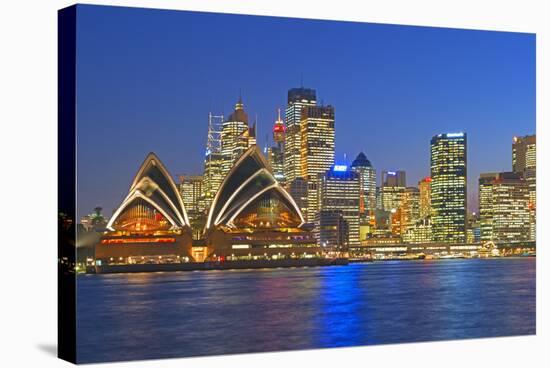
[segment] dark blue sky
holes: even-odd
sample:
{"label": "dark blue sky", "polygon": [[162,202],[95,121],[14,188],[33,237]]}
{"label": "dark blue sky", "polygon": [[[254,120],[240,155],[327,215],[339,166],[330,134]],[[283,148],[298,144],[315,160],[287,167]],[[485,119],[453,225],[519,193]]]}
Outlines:
{"label": "dark blue sky", "polygon": [[535,34],[462,30],[360,23],[95,6],[78,7],[77,40],[78,216],[86,214],[99,204],[108,217],[126,194],[132,178],[148,152],[155,151],[173,175],[202,173],[209,111],[230,113],[241,89],[246,110],[251,118],[258,117],[258,142],[262,147],[276,117],[277,107],[285,108],[287,89],[299,86],[303,74],[303,85],[317,90],[318,100],[336,107],[336,160],[342,162],[346,153],[349,163],[362,149],[378,170],[406,170],[408,185],[416,185],[420,178],[429,175],[429,147],[431,136],[443,132],[464,131],[468,132],[468,152],[469,200],[474,205],[477,201],[477,179],[480,172],[510,170],[512,136],[535,133]]}

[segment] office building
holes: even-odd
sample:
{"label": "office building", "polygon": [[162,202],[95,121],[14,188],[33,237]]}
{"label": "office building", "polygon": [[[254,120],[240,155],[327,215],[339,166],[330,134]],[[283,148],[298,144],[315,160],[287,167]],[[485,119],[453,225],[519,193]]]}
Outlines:
{"label": "office building", "polygon": [[493,240],[493,183],[498,177],[499,173],[481,173],[478,182],[479,206],[479,217],[480,239],[483,242],[487,242]]}
{"label": "office building", "polygon": [[432,180],[431,187],[432,220],[433,240],[437,242],[462,243],[466,241],[467,180],[467,137],[465,133],[447,133],[434,136],[431,140],[431,176]]}
{"label": "office building", "polygon": [[430,177],[426,177],[419,181],[418,185],[419,193],[419,214],[420,218],[427,218],[431,216],[431,184],[432,180]]}
{"label": "office building", "polygon": [[496,243],[513,243],[530,241],[530,224],[531,218],[530,214],[529,183],[521,174],[510,172],[499,173],[492,183],[492,240]]}
{"label": "office building", "polygon": [[513,137],[512,156],[512,161],[513,171],[523,176],[527,180],[529,188],[530,205],[530,214],[531,218],[530,227],[530,240],[535,241],[536,239],[536,135],[528,135],[530,136],[518,137]]}
{"label": "office building", "polygon": [[349,231],[347,222],[344,218],[343,214],[341,210],[321,210],[316,213],[314,232],[317,243],[325,252],[335,251],[342,252],[347,252],[349,240]]}
{"label": "office building", "polygon": [[285,114],[285,123],[286,127],[284,149],[284,170],[285,180],[290,183],[296,178],[301,176],[301,131],[302,109],[307,106],[316,106],[316,91],[312,89],[300,87],[291,89],[288,92],[287,106]]}
{"label": "office building", "polygon": [[346,166],[340,165],[336,165],[323,174],[319,174],[319,210],[340,210],[347,223],[349,231],[349,247],[360,246],[359,235],[360,190],[359,175]]}
{"label": "office building", "polygon": [[233,112],[222,125],[221,136],[222,171],[222,176],[226,175],[237,160],[249,147],[250,133],[248,123],[248,116],[244,109],[244,106],[240,97]]}
{"label": "office building", "polygon": [[361,195],[360,199],[361,201],[361,213],[366,217],[376,209],[376,170],[363,152],[361,152],[352,163],[351,168],[359,174],[360,181]]}

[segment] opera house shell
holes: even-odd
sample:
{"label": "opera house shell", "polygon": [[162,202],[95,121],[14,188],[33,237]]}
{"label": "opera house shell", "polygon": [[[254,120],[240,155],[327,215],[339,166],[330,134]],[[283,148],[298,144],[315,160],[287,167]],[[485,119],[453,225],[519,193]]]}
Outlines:
{"label": "opera house shell", "polygon": [[293,199],[274,177],[264,157],[254,144],[237,161],[224,179],[211,205],[205,227],[205,242],[208,250],[207,260],[236,260],[302,258],[311,258],[321,255],[311,231],[304,229],[304,218],[299,208]]}
{"label": "opera house shell", "polygon": [[194,261],[191,250],[192,240],[189,220],[182,199],[172,178],[162,163],[154,153],[149,153],[142,164],[131,185],[128,194],[109,220],[106,231],[95,248],[96,266],[123,264],[177,263]]}

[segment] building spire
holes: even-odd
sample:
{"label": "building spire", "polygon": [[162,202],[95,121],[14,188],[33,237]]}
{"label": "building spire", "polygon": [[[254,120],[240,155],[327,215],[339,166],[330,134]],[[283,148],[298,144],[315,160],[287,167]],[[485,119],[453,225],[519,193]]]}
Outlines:
{"label": "building spire", "polygon": [[242,95],[241,88],[239,88],[239,97],[238,101],[235,106],[235,110],[242,110],[244,107],[242,100]]}

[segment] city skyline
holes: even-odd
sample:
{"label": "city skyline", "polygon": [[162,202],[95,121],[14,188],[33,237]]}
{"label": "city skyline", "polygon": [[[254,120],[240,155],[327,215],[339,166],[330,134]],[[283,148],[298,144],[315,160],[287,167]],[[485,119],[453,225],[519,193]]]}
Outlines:
{"label": "city skyline", "polygon": [[[139,158],[152,150],[161,156],[172,174],[202,174],[209,112],[229,114],[241,91],[245,107],[252,122],[258,117],[257,143],[263,149],[279,108],[286,108],[286,91],[299,85],[303,74],[303,86],[318,90],[318,102],[335,106],[336,162],[343,162],[345,152],[348,166],[362,150],[379,173],[383,170],[404,170],[407,174],[407,184],[411,186],[430,174],[429,140],[434,135],[446,132],[464,131],[468,133],[468,201],[471,206],[480,173],[511,171],[511,138],[535,133],[534,108],[534,35],[340,22],[331,23],[326,36],[333,40],[359,32],[377,47],[378,54],[372,55],[368,46],[362,52],[374,58],[369,62],[351,64],[359,79],[350,84],[350,72],[333,60],[300,66],[288,65],[275,38],[276,31],[267,29],[272,22],[278,31],[298,28],[305,33],[319,31],[319,21],[308,20],[295,24],[284,18],[246,17],[225,35],[206,33],[201,48],[211,37],[230,37],[248,25],[265,23],[261,33],[272,38],[273,50],[266,46],[259,47],[264,57],[245,66],[238,66],[229,58],[214,58],[214,64],[222,64],[221,72],[195,66],[199,61],[188,60],[184,51],[170,42],[160,42],[154,32],[166,33],[166,27],[175,27],[173,37],[187,27],[194,16],[206,17],[206,24],[192,24],[193,29],[221,26],[237,15],[179,12],[167,14],[157,10],[144,13],[139,8],[125,13],[121,23],[117,8],[100,8],[105,21],[101,30],[86,22],[86,13],[96,16],[97,9],[84,7],[82,28],[91,29],[97,38],[91,39],[81,32],[79,54],[86,57],[79,67],[79,102],[77,116],[79,123],[79,218],[98,206],[104,207],[106,217],[120,201],[128,181],[139,164]],[[420,47],[422,51],[415,60],[394,58],[412,51],[411,47]],[[154,48],[159,55],[143,55],[148,37],[155,38]],[[334,42],[339,58],[349,60],[357,50],[343,50]],[[274,74],[260,77],[245,71],[246,67],[255,70],[263,68]],[[146,70],[160,56],[167,69]],[[138,22],[145,28],[141,38],[129,33]],[[108,64],[95,62],[103,52],[112,55]],[[188,73],[199,69],[213,78],[192,76]],[[270,57],[272,50],[281,55],[281,67]],[[177,65],[178,60],[190,65],[187,72]],[[456,50],[444,43],[433,45],[436,40],[452,42]],[[167,53],[174,53],[176,62],[167,61]],[[466,44],[475,32],[476,45]],[[145,145],[138,139],[146,134],[149,144]],[[517,48],[523,49],[516,55],[506,53]],[[155,135],[147,134],[148,128],[158,130]],[[450,65],[436,67],[444,59]],[[329,72],[318,71],[322,66],[329,67]],[[136,76],[128,86],[122,82]],[[114,32],[113,38],[106,39],[107,32]],[[448,90],[442,90],[445,81],[450,86]],[[241,33],[244,40],[252,37]],[[225,42],[215,41],[212,47]],[[373,62],[379,68],[369,68]],[[488,125],[475,128],[484,122]]]}

